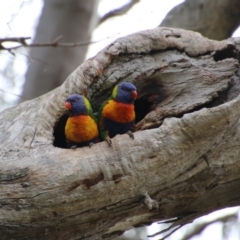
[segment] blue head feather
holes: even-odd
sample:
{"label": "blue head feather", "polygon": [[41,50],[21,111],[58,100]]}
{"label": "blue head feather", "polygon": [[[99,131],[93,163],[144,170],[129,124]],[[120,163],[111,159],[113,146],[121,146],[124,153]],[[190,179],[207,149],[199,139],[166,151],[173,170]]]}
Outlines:
{"label": "blue head feather", "polygon": [[134,99],[132,97],[132,92],[136,91],[136,87],[132,84],[128,82],[123,82],[118,85],[117,85],[113,91],[113,99],[116,101],[124,103],[128,103],[129,104],[134,102]]}
{"label": "blue head feather", "polygon": [[71,116],[86,115],[88,114],[88,110],[85,102],[85,98],[82,96],[78,94],[74,94],[70,96],[66,99],[66,102],[69,102],[73,108],[69,109],[69,115]]}

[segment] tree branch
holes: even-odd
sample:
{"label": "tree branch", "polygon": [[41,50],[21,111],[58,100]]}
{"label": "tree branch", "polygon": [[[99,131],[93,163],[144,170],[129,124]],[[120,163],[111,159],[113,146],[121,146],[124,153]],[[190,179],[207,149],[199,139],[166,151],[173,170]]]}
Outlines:
{"label": "tree branch", "polygon": [[201,233],[205,228],[214,223],[219,222],[226,222],[230,220],[231,219],[236,219],[238,218],[238,214],[236,213],[230,213],[232,214],[223,215],[225,216],[218,217],[212,220],[206,221],[199,223],[194,224],[194,227],[185,234],[181,239],[184,240],[188,240],[192,238],[192,237],[197,235]]}
{"label": "tree branch", "polygon": [[214,39],[220,40],[225,39],[230,37],[240,24],[240,3],[238,0],[234,0],[230,2],[227,0],[205,0],[201,1],[195,0],[185,0],[185,1],[171,10],[167,15],[160,25],[160,26],[165,27],[183,28],[186,29],[199,32],[203,35],[209,38]]}
{"label": "tree branch", "polygon": [[[160,220],[176,218],[173,226],[184,225],[209,212],[228,206],[235,206],[240,204],[239,180],[240,160],[240,90],[238,54],[240,44],[237,40],[215,41],[204,38],[200,34],[178,29],[157,28],[118,39],[101,51],[93,58],[87,60],[74,71],[60,87],[38,98],[28,101],[5,111],[0,116],[0,182],[1,186],[0,197],[0,215],[5,218],[0,224],[1,239],[17,238],[28,239],[36,237],[40,239],[112,239],[130,228],[147,225]],[[106,142],[97,143],[91,148],[85,147],[74,150],[64,148],[65,139],[64,128],[67,117],[64,107],[64,100],[72,93],[87,95],[96,111],[103,100],[107,99],[114,85],[124,80],[136,84],[140,97],[136,102],[136,109],[139,131],[135,132],[133,141],[127,134],[113,137],[111,149]]]}
{"label": "tree branch", "polygon": [[131,0],[126,4],[117,9],[111,11],[107,13],[102,17],[101,17],[99,21],[99,25],[106,21],[107,20],[112,17],[119,16],[126,14],[134,5],[140,1],[141,0]]}
{"label": "tree branch", "polygon": [[[69,43],[59,42],[62,38],[62,36],[60,36],[51,42],[33,43],[28,44],[26,41],[28,39],[32,39],[29,37],[19,37],[13,38],[15,37],[9,38],[0,38],[0,50],[6,50],[8,51],[15,50],[22,47],[72,47],[83,46],[97,43],[112,37],[107,37],[103,39],[94,41],[86,42],[75,42]],[[20,43],[20,45],[11,47],[4,47],[2,44],[6,42],[13,42]]]}

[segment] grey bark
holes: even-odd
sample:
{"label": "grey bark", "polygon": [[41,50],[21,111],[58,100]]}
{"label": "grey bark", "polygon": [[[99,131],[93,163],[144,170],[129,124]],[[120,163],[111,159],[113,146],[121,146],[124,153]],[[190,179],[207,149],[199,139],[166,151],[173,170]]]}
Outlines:
{"label": "grey bark", "polygon": [[[97,14],[98,0],[72,0],[68,1],[62,0],[50,0],[44,1],[44,6],[36,32],[34,43],[49,42],[53,41],[60,36],[62,36],[60,41],[67,42],[90,42],[92,30],[97,26]],[[78,65],[84,61],[88,45],[70,48],[70,47],[63,48],[59,47],[53,48],[46,47],[36,48],[31,48],[29,55],[30,61],[22,94],[25,99],[31,99],[41,95],[61,85],[66,78]]]}
{"label": "grey bark", "polygon": [[227,1],[229,0],[186,0],[181,4],[180,4],[171,10],[163,21],[159,26],[166,27],[170,27],[181,28],[199,32],[203,35],[209,38],[219,40],[225,39],[230,37],[240,24],[240,0]]}
{"label": "grey bark", "polygon": [[[2,113],[0,117],[0,181],[1,185],[0,198],[0,225],[1,239],[113,239],[131,227],[143,226],[156,221],[175,217],[174,226],[185,224],[200,216],[221,208],[240,205],[239,179],[240,163],[240,96],[240,87],[238,74],[239,64],[238,60],[239,40],[214,41],[206,39],[197,33],[179,29],[157,28],[152,30],[140,32],[117,40],[104,49],[95,57],[86,61],[75,70],[60,87],[36,99],[21,104]],[[96,110],[102,100],[107,98],[113,86],[122,80],[136,83],[139,93],[137,113],[144,108],[143,102],[153,103],[148,114],[138,124],[139,131],[135,132],[133,141],[127,134],[113,137],[113,146],[109,148],[107,143],[103,142],[96,144],[90,148],[68,149],[53,146],[57,131],[61,132],[63,128],[58,122],[62,120],[65,113],[63,104],[67,96],[73,93],[83,94],[90,98],[93,105]],[[151,87],[153,83],[161,88],[159,92],[153,92]],[[163,96],[152,101],[152,97],[162,92]]]}

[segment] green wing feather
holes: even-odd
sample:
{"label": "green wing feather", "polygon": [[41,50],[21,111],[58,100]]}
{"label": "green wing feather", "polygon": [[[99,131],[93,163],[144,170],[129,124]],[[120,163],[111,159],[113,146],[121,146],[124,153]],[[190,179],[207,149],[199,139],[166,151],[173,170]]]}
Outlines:
{"label": "green wing feather", "polygon": [[104,102],[101,106],[98,112],[98,125],[100,136],[102,140],[105,140],[108,135],[108,131],[105,128],[103,120],[102,112],[105,105],[107,104],[108,100]]}
{"label": "green wing feather", "polygon": [[96,124],[97,122],[97,120],[93,113],[93,110],[91,105],[89,101],[85,96],[84,98],[84,102],[88,112],[88,115],[95,120]]}

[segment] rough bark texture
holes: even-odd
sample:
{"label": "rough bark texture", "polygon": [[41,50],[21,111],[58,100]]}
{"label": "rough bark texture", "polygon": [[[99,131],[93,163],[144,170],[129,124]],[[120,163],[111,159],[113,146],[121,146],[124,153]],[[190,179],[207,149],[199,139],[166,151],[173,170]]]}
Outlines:
{"label": "rough bark texture", "polygon": [[[240,162],[240,114],[239,79],[237,72],[239,67],[238,58],[239,40],[215,41],[206,39],[197,33],[179,29],[157,28],[118,39],[103,50],[95,57],[86,61],[71,74],[62,86],[47,94],[33,100],[25,102],[2,113],[0,117],[0,147],[1,151],[0,160],[0,225],[1,239],[112,239],[130,228],[149,224],[154,221],[175,218],[174,226],[181,225],[192,221],[197,217],[221,208],[240,205],[239,180]],[[74,150],[59,148],[64,146],[63,126],[66,119],[63,104],[68,95],[75,92],[89,96],[96,110],[101,101],[107,98],[113,86],[122,80],[134,82],[139,90],[139,98],[136,104],[139,131],[134,133],[134,141],[127,135],[115,136],[112,148],[104,142],[96,144],[91,148],[86,147]]]}
{"label": "rough bark texture", "polygon": [[[90,42],[92,30],[97,26],[97,12],[98,0],[72,0],[68,1],[62,0],[44,0],[44,5],[37,29],[35,38],[33,42],[36,43],[52,42],[57,38],[61,36],[60,42]],[[61,48],[62,47],[51,47],[31,48],[29,56],[30,60],[22,95],[24,96],[24,99],[31,99],[41,95],[61,85],[63,82],[72,71],[84,61],[88,45],[85,46]]]}
{"label": "rough bark texture", "polygon": [[240,24],[240,0],[234,0],[230,1],[228,0],[186,0],[182,3],[171,10],[161,24],[162,27],[173,27],[186,29],[199,32],[206,37],[213,39],[220,40],[225,39],[230,37]]}

